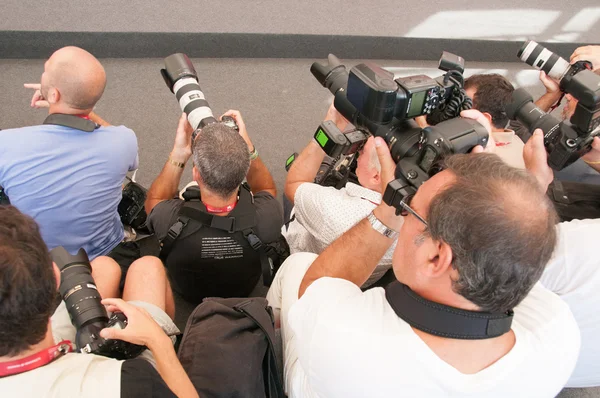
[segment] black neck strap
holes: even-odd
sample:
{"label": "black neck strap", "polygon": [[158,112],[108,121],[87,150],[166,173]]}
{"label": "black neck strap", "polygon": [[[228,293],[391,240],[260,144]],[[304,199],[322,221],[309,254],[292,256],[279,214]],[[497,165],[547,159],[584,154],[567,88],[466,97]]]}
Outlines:
{"label": "black neck strap", "polygon": [[88,119],[74,115],[60,114],[56,114],[51,114],[45,119],[43,124],[59,125],[76,129],[87,132],[92,132],[101,126],[97,124]]}
{"label": "black neck strap", "polygon": [[444,305],[430,301],[418,295],[407,286],[395,280],[385,287],[387,301],[399,317],[418,330],[437,336],[458,339],[486,339],[500,336],[510,331],[514,313],[510,310],[506,313],[496,313],[469,311]]}

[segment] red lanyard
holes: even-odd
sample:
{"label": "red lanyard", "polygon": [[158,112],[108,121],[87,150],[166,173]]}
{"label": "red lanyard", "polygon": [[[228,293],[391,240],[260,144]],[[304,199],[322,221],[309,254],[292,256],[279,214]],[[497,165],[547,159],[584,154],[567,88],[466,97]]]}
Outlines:
{"label": "red lanyard", "polygon": [[66,354],[67,353],[72,351],[72,346],[70,340],[63,340],[58,344],[47,349],[22,359],[6,362],[0,362],[0,377],[4,377],[26,372],[43,366]]}
{"label": "red lanyard", "polygon": [[74,116],[89,120],[90,120],[90,119],[88,115],[78,114],[76,115],[74,115]]}
{"label": "red lanyard", "polygon": [[236,201],[235,203],[228,205],[224,207],[213,207],[205,203],[204,204],[206,208],[209,213],[221,213],[230,212],[236,207],[237,203]]}

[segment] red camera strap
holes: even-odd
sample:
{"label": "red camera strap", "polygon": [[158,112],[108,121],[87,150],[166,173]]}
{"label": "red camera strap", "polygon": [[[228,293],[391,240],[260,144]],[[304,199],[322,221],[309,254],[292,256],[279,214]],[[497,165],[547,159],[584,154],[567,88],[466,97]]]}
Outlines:
{"label": "red camera strap", "polygon": [[236,201],[235,203],[228,205],[224,207],[213,207],[205,203],[204,204],[206,208],[209,213],[223,213],[230,212],[236,207],[237,203]]}
{"label": "red camera strap", "polygon": [[67,353],[72,351],[72,346],[70,340],[63,340],[58,344],[47,349],[22,359],[6,362],[0,362],[0,377],[4,377],[26,372],[43,366],[66,354]]}

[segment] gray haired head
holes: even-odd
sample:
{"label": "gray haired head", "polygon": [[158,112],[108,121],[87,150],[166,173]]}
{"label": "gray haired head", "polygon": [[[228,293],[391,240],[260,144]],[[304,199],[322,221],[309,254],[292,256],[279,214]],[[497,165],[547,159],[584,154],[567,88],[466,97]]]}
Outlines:
{"label": "gray haired head", "polygon": [[456,181],[434,197],[430,205],[427,218],[429,224],[427,232],[433,239],[445,242],[451,247],[453,256],[452,265],[459,275],[451,284],[454,291],[478,306],[482,311],[503,312],[512,309],[521,302],[539,279],[555,248],[557,237],[555,226],[558,220],[554,207],[538,184],[535,178],[526,171],[508,166],[498,156],[491,154],[450,155],[445,161],[445,168],[455,175]]}
{"label": "gray haired head", "polygon": [[250,156],[247,145],[244,140],[235,130],[220,123],[214,123],[204,127],[193,144],[193,155],[194,163],[206,188],[215,194],[225,199],[229,197],[238,190],[248,172],[250,165]]}

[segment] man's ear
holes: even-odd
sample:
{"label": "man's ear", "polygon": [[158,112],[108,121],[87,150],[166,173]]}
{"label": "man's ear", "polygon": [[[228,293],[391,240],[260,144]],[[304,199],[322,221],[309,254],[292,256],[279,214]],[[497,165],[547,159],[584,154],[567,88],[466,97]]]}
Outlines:
{"label": "man's ear", "polygon": [[482,112],[482,113],[487,120],[488,118],[488,120],[492,126],[493,128],[494,126],[492,120],[493,119],[491,114],[487,112]]}
{"label": "man's ear", "polygon": [[61,281],[61,275],[60,271],[55,263],[53,262],[52,264],[55,277],[57,285],[57,290],[59,289]]}
{"label": "man's ear", "polygon": [[200,184],[202,180],[199,172],[195,165],[194,164],[192,171],[192,176],[194,181],[196,181],[200,186]]}
{"label": "man's ear", "polygon": [[428,265],[426,271],[428,277],[432,278],[436,278],[441,276],[447,272],[452,266],[453,255],[451,247],[445,242],[441,241],[433,241],[432,243],[434,246],[429,259]]}
{"label": "man's ear", "polygon": [[55,88],[50,88],[48,91],[48,97],[50,97],[45,99],[51,104],[55,104],[59,102],[61,97],[61,95],[59,91]]}

